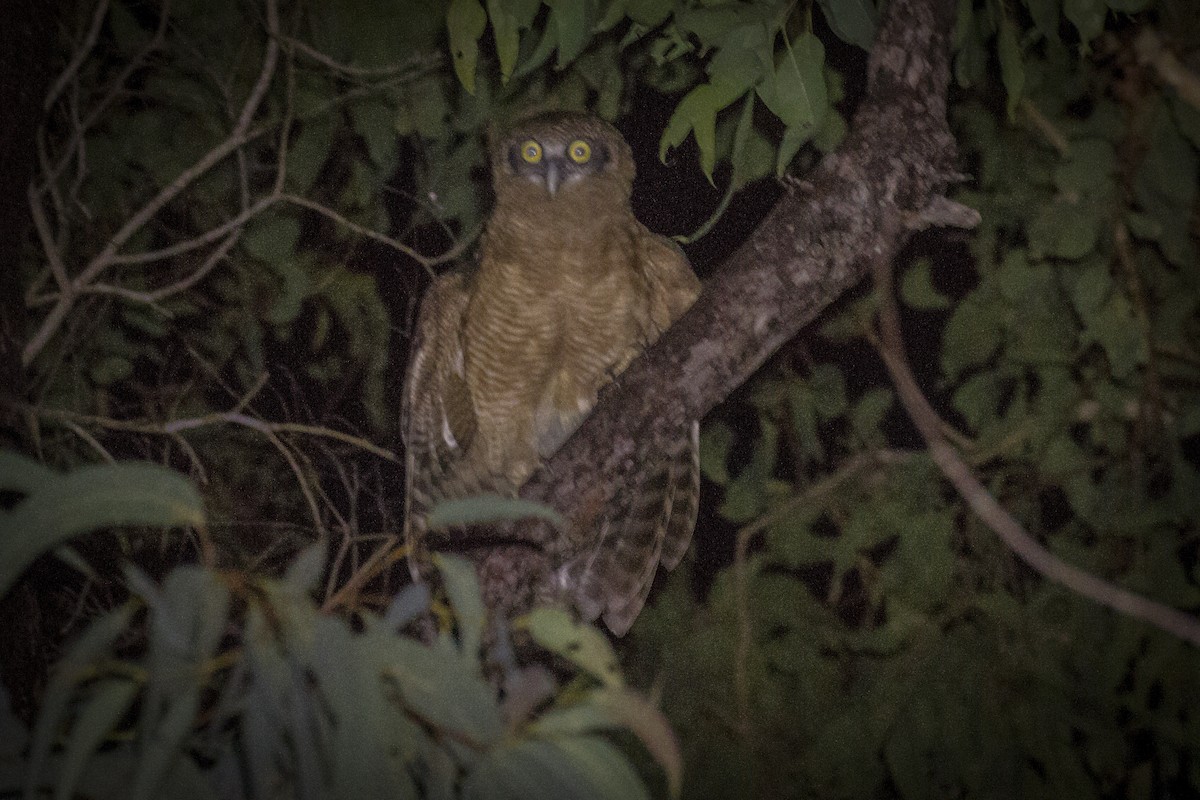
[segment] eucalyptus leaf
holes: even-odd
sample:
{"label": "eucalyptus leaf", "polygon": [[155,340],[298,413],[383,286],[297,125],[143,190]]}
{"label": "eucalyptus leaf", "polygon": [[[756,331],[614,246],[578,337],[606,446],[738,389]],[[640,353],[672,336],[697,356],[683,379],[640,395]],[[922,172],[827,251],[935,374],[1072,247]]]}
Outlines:
{"label": "eucalyptus leaf", "polygon": [[487,22],[487,14],[477,0],[450,0],[446,18],[451,53],[456,73],[462,85],[468,93],[474,94],[476,83],[476,68],[478,56],[478,43],[486,28]]}
{"label": "eucalyptus leaf", "polygon": [[449,599],[457,620],[462,653],[466,658],[474,658],[480,653],[483,629],[486,619],[486,613],[473,563],[463,558],[442,553],[434,553],[433,560],[441,575]]}
{"label": "eucalyptus leaf", "polygon": [[432,531],[461,526],[491,524],[530,518],[543,520],[561,528],[565,523],[559,513],[541,503],[489,493],[442,501],[436,504],[428,516],[428,526]]}
{"label": "eucalyptus leaf", "polygon": [[74,796],[86,764],[131,706],[139,689],[138,683],[125,678],[108,678],[100,681],[89,690],[89,697],[72,726],[55,789],[56,800],[66,800]]}
{"label": "eucalyptus leaf", "polygon": [[18,576],[40,555],[74,536],[100,528],[119,525],[140,525],[166,527],[203,525],[205,519],[201,500],[194,486],[182,475],[159,465],[139,462],[118,463],[86,466],[46,482],[19,502],[15,508],[0,519],[0,596],[4,593]]}
{"label": "eucalyptus leaf", "polygon": [[817,0],[831,28],[839,38],[864,50],[869,51],[874,41],[877,27],[877,14],[874,3],[869,0]]}
{"label": "eucalyptus leaf", "polygon": [[524,628],[532,637],[542,647],[567,659],[586,671],[607,687],[621,687],[624,682],[619,669],[619,662],[606,636],[594,627],[577,621],[566,611],[553,608],[537,608],[518,621],[518,626]]}

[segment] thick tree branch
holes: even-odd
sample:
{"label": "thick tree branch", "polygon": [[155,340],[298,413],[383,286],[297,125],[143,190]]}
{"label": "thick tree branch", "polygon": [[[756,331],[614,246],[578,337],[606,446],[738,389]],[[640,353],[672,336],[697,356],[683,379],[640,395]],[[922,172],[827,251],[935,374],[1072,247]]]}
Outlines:
{"label": "thick tree branch", "polygon": [[[842,146],[780,200],[747,241],[708,283],[692,309],[602,393],[599,404],[573,437],[522,490],[521,496],[546,503],[577,519],[588,509],[602,508],[624,488],[620,481],[644,455],[655,451],[684,421],[704,416],[840,295],[862,281],[876,252],[895,252],[907,240],[913,224],[955,178],[955,146],[946,121],[946,94],[949,76],[949,43],[954,4],[948,0],[894,0],[870,55],[867,92]],[[517,531],[518,537],[543,548],[498,548],[486,557],[481,569],[491,602],[510,607],[553,594],[553,571],[586,547],[588,542],[566,541],[531,523]],[[515,558],[522,559],[520,571],[502,568]]]}

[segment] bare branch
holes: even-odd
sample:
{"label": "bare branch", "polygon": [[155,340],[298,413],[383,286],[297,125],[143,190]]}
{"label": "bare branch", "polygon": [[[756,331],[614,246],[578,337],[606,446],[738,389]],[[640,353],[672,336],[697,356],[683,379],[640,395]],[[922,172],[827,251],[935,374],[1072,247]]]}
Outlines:
{"label": "bare branch", "polygon": [[316,212],[363,236],[397,251],[415,261],[426,269],[457,259],[470,245],[478,235],[478,231],[462,238],[446,251],[437,256],[425,256],[396,240],[355,223],[327,206],[297,195],[284,193],[279,199]]}
{"label": "bare branch", "polygon": [[880,301],[880,326],[884,346],[881,353],[903,405],[928,447],[931,457],[947,479],[981,520],[996,533],[1009,549],[1038,573],[1074,592],[1129,616],[1142,620],[1196,645],[1200,645],[1200,620],[1167,606],[1123,589],[1063,561],[1037,542],[1012,515],[1008,513],[972,473],[971,469],[941,433],[942,421],[919,388],[905,357],[899,314],[892,289],[892,254],[880,253],[874,264],[875,278]]}
{"label": "bare branch", "polygon": [[102,272],[113,264],[113,260],[119,249],[182,191],[210,169],[259,133],[250,129],[250,122],[260,106],[273,75],[278,56],[278,20],[276,0],[266,0],[268,31],[270,35],[259,76],[244,105],[234,128],[226,139],[211,150],[164,188],[139,210],[133,214],[71,283],[60,292],[56,303],[26,346],[22,354],[22,363],[27,366],[55,333],[79,296]]}
{"label": "bare branch", "polygon": [[1146,27],[1138,35],[1134,42],[1134,49],[1140,63],[1152,65],[1163,82],[1175,89],[1183,100],[1195,109],[1200,110],[1200,76],[1188,69],[1171,51],[1167,49],[1154,29]]}

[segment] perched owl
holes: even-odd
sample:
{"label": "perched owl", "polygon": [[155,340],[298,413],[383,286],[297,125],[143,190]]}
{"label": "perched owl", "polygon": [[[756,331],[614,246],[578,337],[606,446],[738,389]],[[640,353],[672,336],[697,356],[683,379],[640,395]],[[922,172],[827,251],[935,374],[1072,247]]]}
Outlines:
{"label": "perched owl", "polygon": [[[700,287],[683,253],[670,240],[650,232],[634,217],[629,204],[635,169],[630,148],[615,128],[593,115],[553,111],[526,119],[491,141],[490,156],[496,201],[473,271],[448,273],[435,281],[422,302],[406,381],[403,417],[407,471],[406,539],[412,569],[417,577],[427,511],[439,500],[484,491],[513,494],[574,431],[596,402],[598,392],[692,304]],[[671,570],[683,557],[695,524],[698,490],[697,423],[680,428],[675,446],[638,465],[625,484],[633,488],[596,516],[594,530],[573,532],[595,544],[558,574],[561,587],[588,620],[601,616],[613,633],[623,634],[640,611],[659,563]]]}

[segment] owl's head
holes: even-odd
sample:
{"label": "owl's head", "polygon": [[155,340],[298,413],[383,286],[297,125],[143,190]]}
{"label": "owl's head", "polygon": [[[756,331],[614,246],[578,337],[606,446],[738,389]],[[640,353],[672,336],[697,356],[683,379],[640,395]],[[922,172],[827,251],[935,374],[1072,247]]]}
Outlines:
{"label": "owl's head", "polygon": [[525,196],[532,187],[541,196],[550,200],[579,195],[579,187],[594,188],[628,197],[634,176],[634,164],[630,148],[617,130],[599,117],[587,113],[553,111],[525,118],[510,126],[507,132],[493,138],[491,144],[493,180],[498,196],[512,189]]}

